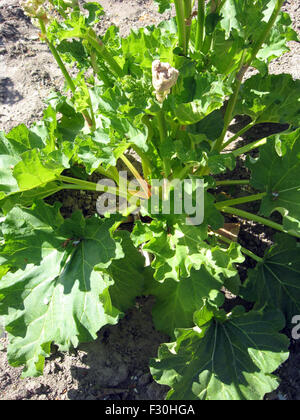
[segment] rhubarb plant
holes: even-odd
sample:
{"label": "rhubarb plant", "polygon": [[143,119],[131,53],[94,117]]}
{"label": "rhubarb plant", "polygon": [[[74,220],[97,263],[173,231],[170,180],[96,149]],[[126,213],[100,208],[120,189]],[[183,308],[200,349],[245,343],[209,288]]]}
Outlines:
{"label": "rhubarb plant", "polygon": [[[157,358],[150,360],[150,369],[155,381],[170,387],[166,399],[248,400],[261,399],[278,386],[279,378],[273,373],[287,359],[289,340],[282,330],[290,331],[292,318],[300,312],[300,210],[299,206],[300,144],[300,82],[287,74],[269,75],[268,64],[288,51],[288,41],[299,41],[288,15],[282,11],[283,0],[155,0],[161,13],[174,5],[175,17],[156,26],[132,30],[127,37],[120,37],[118,28],[112,26],[101,37],[96,30],[104,12],[99,3],[74,0],[22,0],[21,5],[40,31],[40,40],[47,44],[65,79],[65,87],[47,97],[43,120],[28,127],[22,124],[0,135],[0,206],[1,210],[0,283],[0,312],[9,338],[8,359],[11,366],[24,366],[23,377],[41,375],[53,343],[63,352],[95,338],[104,325],[117,323],[139,296],[154,295],[153,320],[156,328],[170,336],[170,341],[161,345]],[[273,229],[272,245],[262,257],[240,245],[237,228],[228,222],[228,217],[260,224]],[[72,190],[99,192],[96,214],[85,218],[81,210],[64,217],[61,203],[49,204],[48,198]],[[278,133],[265,138],[262,133],[255,142],[239,146],[236,140],[260,123],[273,123]],[[247,256],[257,264],[242,284],[238,269]],[[241,155],[246,156],[244,179],[231,179],[230,174]],[[226,310],[225,300],[226,290],[241,298],[245,305]],[[231,135],[231,124],[238,115],[248,116],[249,123]],[[119,229],[132,213],[134,217],[130,230]],[[131,175],[119,172],[121,161]],[[90,181],[91,174],[98,174],[99,183]],[[248,211],[247,203],[255,204],[256,211]],[[134,153],[135,160],[129,159],[129,152]],[[247,71],[256,68],[254,77]]]}

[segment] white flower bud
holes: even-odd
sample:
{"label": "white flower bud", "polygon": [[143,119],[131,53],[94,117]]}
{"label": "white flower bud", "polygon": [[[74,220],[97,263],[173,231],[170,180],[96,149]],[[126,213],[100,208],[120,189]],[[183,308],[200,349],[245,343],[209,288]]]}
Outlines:
{"label": "white flower bud", "polygon": [[47,1],[45,0],[20,0],[20,5],[23,9],[26,15],[33,18],[43,16],[45,15],[45,11],[43,7],[41,6]]}
{"label": "white flower bud", "polygon": [[156,97],[158,101],[162,103],[166,97],[170,92],[171,88],[176,84],[179,75],[179,71],[171,66],[169,63],[163,63],[158,60],[154,60],[152,64],[152,82],[156,93]]}

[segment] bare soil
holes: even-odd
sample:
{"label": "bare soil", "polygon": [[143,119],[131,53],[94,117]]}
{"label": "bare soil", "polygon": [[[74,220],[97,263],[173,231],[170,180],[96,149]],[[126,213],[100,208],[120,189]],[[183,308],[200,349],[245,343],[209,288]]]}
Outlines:
{"label": "bare soil", "polygon": [[[138,298],[135,307],[130,310],[117,326],[110,326],[103,328],[95,342],[83,345],[67,354],[58,352],[53,347],[53,354],[46,362],[44,375],[38,378],[20,379],[21,369],[8,366],[5,350],[7,345],[6,336],[0,340],[4,350],[0,354],[0,400],[162,400],[168,388],[156,384],[149,373],[148,362],[151,357],[156,357],[159,344],[169,339],[155,330],[151,317],[151,308],[154,303],[153,298]],[[0,129],[7,131],[21,123],[28,125],[41,118],[44,107],[43,100],[52,89],[62,90],[63,80],[55,62],[45,45],[39,41],[37,28],[33,27],[18,5],[18,0],[0,0]],[[98,29],[101,34],[111,24],[119,25],[122,35],[128,34],[130,28],[156,24],[161,20],[171,17],[168,11],[162,16],[158,14],[153,0],[100,0],[107,13]],[[282,381],[278,390],[267,396],[266,399],[293,400],[300,400],[300,343],[291,341],[291,357],[278,371]],[[242,225],[239,239],[241,243],[260,256],[271,242],[273,232],[255,224],[243,223],[239,220]],[[300,43],[290,42],[291,52],[270,64],[270,71],[274,73],[290,73],[295,78],[300,78]],[[77,193],[60,196],[66,214],[77,208],[83,208],[85,215],[93,211],[95,205],[93,195]],[[300,32],[300,3],[295,0],[285,2],[285,9],[291,14],[294,28]],[[239,267],[241,278],[245,277],[246,269],[253,266],[253,262],[247,259],[245,264]],[[248,136],[238,140],[242,144],[262,134],[252,131]],[[241,161],[233,175],[237,177],[244,177]],[[258,128],[269,134],[273,128],[266,126]],[[233,124],[232,131],[236,129]]]}

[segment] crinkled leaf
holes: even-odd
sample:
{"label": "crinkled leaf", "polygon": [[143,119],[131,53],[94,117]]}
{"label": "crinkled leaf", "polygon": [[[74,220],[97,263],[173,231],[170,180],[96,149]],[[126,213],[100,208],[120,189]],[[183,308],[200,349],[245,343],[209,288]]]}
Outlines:
{"label": "crinkled leaf", "polygon": [[85,9],[88,10],[89,14],[89,15],[86,20],[86,24],[88,25],[92,25],[98,23],[100,19],[99,18],[99,17],[104,15],[104,10],[102,6],[99,3],[95,2],[88,2],[83,5],[84,10]]}
{"label": "crinkled leaf", "polygon": [[196,328],[177,330],[176,336],[177,342],[161,345],[159,350],[158,359],[151,361],[151,373],[157,382],[171,387],[166,399],[177,400],[259,400],[278,386],[278,379],[271,374],[288,358],[288,338],[278,333],[284,326],[284,320],[280,312],[270,312],[264,313],[252,311],[248,313],[237,312],[229,317],[224,323],[212,318],[212,313],[203,310],[195,314]]}
{"label": "crinkled leaf", "polygon": [[177,27],[175,19],[172,19],[161,23],[157,27],[153,26],[139,29],[140,30],[132,29],[128,37],[122,39],[122,50],[123,56],[127,58],[128,61],[132,60],[135,66],[138,64],[139,68],[147,69],[150,73],[153,60],[159,59],[163,62],[167,62],[173,64],[174,55],[173,50],[178,42],[177,31]]}
{"label": "crinkled leaf", "polygon": [[171,8],[171,3],[174,1],[172,0],[155,0],[156,3],[158,3],[159,9],[159,13],[164,13],[166,10]]}
{"label": "crinkled leaf", "polygon": [[[153,254],[154,258],[152,265],[155,271],[154,278],[161,283],[167,279],[172,279],[178,282],[183,277],[188,277],[192,268],[199,269],[204,264],[215,273],[225,274],[226,268],[230,259],[224,258],[225,254],[218,249],[213,249],[204,241],[207,237],[207,229],[211,218],[213,219],[212,224],[218,229],[222,224],[223,220],[222,216],[218,220],[218,213],[213,205],[211,201],[211,197],[207,194],[204,210],[205,218],[203,223],[198,226],[188,225],[185,217],[177,215],[170,216],[168,221],[164,220],[164,215],[159,222],[155,221],[149,225],[143,225],[139,224],[133,231],[133,236],[136,242],[143,241],[147,242],[144,249]],[[229,277],[236,274],[235,270],[229,270],[226,275]],[[213,211],[210,206],[213,206]]]}
{"label": "crinkled leaf", "polygon": [[297,128],[299,129],[293,131],[293,130],[278,134],[271,137],[275,139],[275,147],[278,155],[280,156],[284,156],[288,150],[294,149],[293,148],[295,143],[300,140],[300,128]]}
{"label": "crinkled leaf", "polygon": [[[218,247],[208,247],[204,242],[197,244],[198,255],[194,253],[192,241],[197,239],[185,236],[184,241],[189,246],[188,251],[185,255],[186,260],[190,258],[193,260],[195,269],[191,270],[189,277],[181,277],[179,281],[169,278],[162,283],[153,282],[147,291],[150,294],[156,296],[156,303],[153,309],[153,317],[156,328],[164,332],[173,337],[175,328],[187,328],[193,326],[193,313],[202,306],[204,299],[209,298],[213,290],[220,290],[224,285],[224,281],[237,276],[237,271],[233,264],[244,260],[237,245],[232,245],[228,251]],[[182,248],[182,244],[176,246]]]}
{"label": "crinkled leaf", "polygon": [[198,123],[197,123],[195,128],[191,131],[200,134],[204,134],[209,140],[213,141],[217,139],[221,134],[223,130],[224,126],[224,121],[222,113],[220,110],[215,110],[210,114],[203,119]]}

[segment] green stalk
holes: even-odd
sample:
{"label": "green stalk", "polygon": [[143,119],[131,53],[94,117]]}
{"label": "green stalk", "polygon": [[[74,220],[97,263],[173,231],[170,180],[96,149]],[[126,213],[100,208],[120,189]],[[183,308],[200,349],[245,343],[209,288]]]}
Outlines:
{"label": "green stalk", "polygon": [[95,50],[90,48],[90,50],[91,64],[95,75],[100,75],[101,80],[107,88],[108,87],[113,87],[113,86],[107,75],[105,71],[101,70],[97,62],[97,58]]}
{"label": "green stalk", "polygon": [[74,94],[76,89],[75,85],[66,68],[53,44],[48,40],[46,33],[46,28],[44,23],[42,19],[39,18],[39,21],[41,28],[42,35],[46,42],[59,67],[62,72],[69,87],[73,94]]}
{"label": "green stalk", "polygon": [[245,146],[235,150],[235,151],[232,152],[235,157],[237,157],[250,151],[266,144],[267,142],[267,138],[265,138],[256,141]]}
{"label": "green stalk", "polygon": [[216,181],[216,186],[226,186],[243,185],[248,185],[250,184],[250,180],[226,180],[222,181]]}
{"label": "green stalk", "polygon": [[203,43],[205,24],[205,0],[198,0],[198,8],[197,27],[196,38],[195,47],[196,51],[201,51],[201,50]]}
{"label": "green stalk", "polygon": [[281,232],[286,233],[290,235],[295,237],[300,238],[300,234],[297,234],[293,232],[286,231],[283,226],[270,220],[242,210],[231,207],[225,207],[221,209],[222,212],[233,215],[242,217],[249,220],[257,222],[270,227]]}
{"label": "green stalk", "polygon": [[188,175],[189,175],[191,170],[194,166],[194,164],[192,163],[188,164],[185,164],[187,165],[183,168],[177,173],[175,178],[178,178],[180,180],[186,179],[184,178]]}
{"label": "green stalk", "polygon": [[217,11],[219,14],[224,5],[227,0],[222,0],[219,4],[217,8]]}
{"label": "green stalk", "polygon": [[183,53],[186,54],[186,35],[185,16],[184,9],[183,0],[174,0],[176,12],[176,18],[178,30],[179,47],[183,48]]}
{"label": "green stalk", "polygon": [[235,206],[236,205],[252,202],[261,200],[268,194],[266,193],[262,193],[253,195],[250,196],[242,197],[235,199],[219,202],[215,204],[216,208],[222,210],[223,207]]}
{"label": "green stalk", "polygon": [[[241,252],[246,255],[250,257],[259,263],[263,263],[264,261],[264,259],[260,257],[259,257],[251,251],[241,246]],[[222,236],[224,235],[216,234],[214,231],[215,236],[216,236],[222,241],[230,245],[235,242],[230,240],[229,238]]]}
{"label": "green stalk", "polygon": [[149,159],[145,153],[137,145],[133,144],[131,144],[131,148],[137,153],[141,160],[142,164],[143,173],[145,178],[147,179],[151,174],[152,173],[151,168],[151,163]]}
{"label": "green stalk", "polygon": [[252,128],[256,123],[255,121],[252,121],[232,137],[225,143],[222,145],[222,149],[225,149],[227,147],[238,138],[244,134],[246,132]]}
{"label": "green stalk", "polygon": [[115,74],[116,75],[121,78],[124,74],[122,69],[106,48],[104,44],[101,39],[99,39],[94,31],[90,29],[89,33],[85,35],[85,38],[90,44],[100,55],[104,61],[108,64],[111,69]]}
{"label": "green stalk", "polygon": [[220,152],[223,147],[223,142],[229,126],[232,120],[234,111],[237,101],[243,77],[245,72],[244,68],[244,64],[245,56],[246,52],[244,51],[241,61],[240,66],[240,70],[236,76],[233,92],[228,102],[225,114],[224,121],[224,127],[221,135],[214,145],[213,150]]}
{"label": "green stalk", "polygon": [[[41,29],[41,33],[47,44],[60,69],[69,87],[73,94],[75,94],[76,88],[76,87],[65,66],[62,60],[55,47],[48,39],[46,33],[46,28],[43,20],[39,18],[39,22]],[[93,122],[88,113],[85,109],[82,113],[83,116],[87,122],[89,126],[89,127],[93,127]]]}
{"label": "green stalk", "polygon": [[[159,130],[161,146],[166,140],[167,138],[167,130],[164,112],[162,108],[161,111],[157,113],[158,130]],[[171,171],[169,161],[164,158],[162,158],[165,175],[167,178]]]}
{"label": "green stalk", "polygon": [[217,11],[219,0],[211,0],[211,13],[215,13]]}
{"label": "green stalk", "polygon": [[[99,190],[99,185],[96,183],[91,182],[82,180],[60,175],[56,180],[61,181],[68,184],[73,184],[68,186],[68,189],[75,189],[84,190],[95,191],[102,192],[100,191]],[[130,195],[124,194],[120,189],[110,186],[105,186],[105,190],[110,193],[128,199],[130,198]]]}
{"label": "green stalk", "polygon": [[191,27],[192,21],[191,23],[192,15],[192,0],[183,0],[184,4],[184,8],[185,26],[186,35],[185,44],[185,48],[186,54],[188,53],[189,45],[191,31]]}

